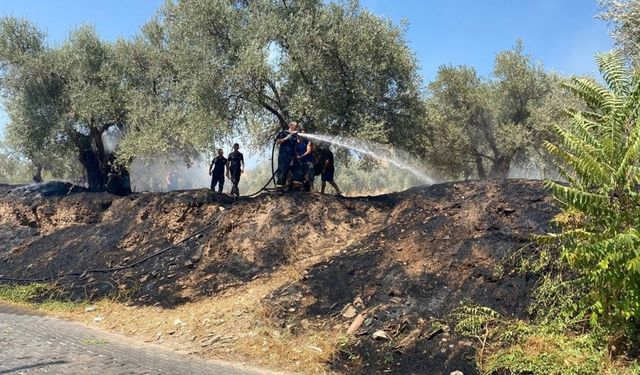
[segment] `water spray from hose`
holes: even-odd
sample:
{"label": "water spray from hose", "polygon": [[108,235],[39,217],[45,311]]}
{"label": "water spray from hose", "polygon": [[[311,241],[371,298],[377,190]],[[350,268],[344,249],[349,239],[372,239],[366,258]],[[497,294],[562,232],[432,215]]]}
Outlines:
{"label": "water spray from hose", "polygon": [[435,183],[434,179],[428,176],[426,172],[419,166],[411,162],[411,158],[409,154],[401,150],[392,150],[386,145],[369,141],[359,140],[347,137],[339,136],[333,136],[321,134],[303,133],[301,135],[307,138],[332,144],[339,147],[349,149],[377,160],[384,161],[394,166],[410,173],[426,184],[431,184]]}

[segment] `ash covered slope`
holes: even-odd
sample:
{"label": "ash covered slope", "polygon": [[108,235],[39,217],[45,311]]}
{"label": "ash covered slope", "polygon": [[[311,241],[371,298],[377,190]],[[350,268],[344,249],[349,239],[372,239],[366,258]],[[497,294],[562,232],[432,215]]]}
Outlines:
{"label": "ash covered slope", "polygon": [[[446,369],[474,373],[467,342],[453,336],[446,340],[428,335],[434,321],[447,315],[461,300],[470,299],[508,315],[524,316],[530,293],[536,279],[531,275],[510,275],[507,263],[503,277],[496,276],[495,268],[503,258],[523,248],[526,256],[531,235],[547,232],[549,219],[557,212],[540,181],[509,180],[505,181],[445,183],[377,197],[341,198],[311,194],[267,195],[237,201],[217,197],[204,190],[164,193],[144,193],[122,198],[107,194],[77,193],[62,197],[45,197],[29,192],[18,194],[7,186],[0,187],[0,275],[17,278],[42,277],[75,271],[76,275],[57,280],[74,298],[94,298],[115,293],[142,304],[170,305],[219,293],[258,277],[271,277],[286,265],[295,264],[300,267],[300,278],[256,302],[270,306],[275,319],[285,324],[307,320],[329,329],[345,330],[353,319],[338,314],[348,303],[368,318],[358,332],[362,335],[351,350],[361,359],[334,358],[333,368],[338,371],[370,373],[389,369],[389,354],[401,373],[437,373]],[[397,342],[412,334],[401,355],[371,339],[371,333],[383,329]],[[132,263],[182,240],[178,246],[135,266],[114,272],[83,272],[90,269],[111,269]]]}
{"label": "ash covered slope", "polygon": [[[0,275],[13,278],[33,278],[50,277],[70,273],[75,275],[57,279],[73,296],[80,298],[94,298],[118,291],[126,291],[127,297],[143,303],[170,305],[201,296],[205,296],[258,276],[268,275],[287,263],[331,252],[367,234],[382,223],[388,208],[384,203],[369,202],[365,199],[340,199],[310,194],[263,195],[253,199],[236,200],[230,197],[218,197],[205,190],[135,194],[124,198],[105,193],[78,193],[65,196],[46,197],[5,186],[0,188]],[[102,272],[130,264],[163,250],[167,251],[135,266],[114,272]],[[97,269],[101,272],[84,272]]]}

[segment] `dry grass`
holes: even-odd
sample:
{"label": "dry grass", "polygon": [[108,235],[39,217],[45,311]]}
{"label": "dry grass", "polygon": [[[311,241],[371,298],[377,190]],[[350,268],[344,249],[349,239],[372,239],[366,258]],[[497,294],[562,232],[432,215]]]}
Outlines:
{"label": "dry grass", "polygon": [[557,351],[559,348],[557,342],[546,337],[538,336],[533,336],[528,338],[522,346],[525,353],[530,356],[538,356],[543,355]]}
{"label": "dry grass", "polygon": [[[260,301],[273,291],[299,279],[301,275],[299,269],[287,265],[271,275],[259,278],[220,295],[168,309],[157,306],[133,306],[111,300],[102,300],[95,303],[96,309],[85,313],[86,304],[66,305],[59,309],[56,305],[36,303],[19,303],[25,307],[40,310],[59,317],[83,322],[88,325],[135,337],[144,341],[161,344],[184,353],[204,358],[243,361],[279,370],[290,370],[311,374],[331,373],[326,367],[327,361],[335,354],[344,338],[344,332],[326,328],[324,322],[308,320],[288,322],[284,327],[276,325],[270,318],[272,314]],[[93,319],[97,317],[103,318],[98,323]]]}

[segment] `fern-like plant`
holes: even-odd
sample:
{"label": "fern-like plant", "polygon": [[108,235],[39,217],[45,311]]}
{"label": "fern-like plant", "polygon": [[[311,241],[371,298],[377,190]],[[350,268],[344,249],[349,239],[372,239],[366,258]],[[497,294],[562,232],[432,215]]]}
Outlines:
{"label": "fern-like plant", "polygon": [[559,168],[567,183],[547,182],[554,196],[560,203],[567,213],[571,213],[576,220],[564,226],[562,233],[550,237],[560,240],[563,257],[573,269],[577,271],[590,290],[587,301],[592,320],[612,324],[620,324],[640,318],[640,73],[630,70],[619,52],[608,52],[597,56],[596,60],[604,82],[604,86],[591,78],[576,78],[567,84],[568,89],[584,101],[584,109],[569,109],[570,121],[568,127],[556,127],[557,144],[547,143],[546,148],[556,160]]}
{"label": "fern-like plant", "polygon": [[480,345],[477,349],[477,354],[476,363],[482,372],[484,365],[484,354],[488,341],[490,341],[492,334],[499,330],[500,327],[504,327],[507,323],[505,319],[497,312],[487,307],[480,306],[465,302],[453,311],[450,315],[453,320],[457,322],[455,326],[456,333],[477,339]]}

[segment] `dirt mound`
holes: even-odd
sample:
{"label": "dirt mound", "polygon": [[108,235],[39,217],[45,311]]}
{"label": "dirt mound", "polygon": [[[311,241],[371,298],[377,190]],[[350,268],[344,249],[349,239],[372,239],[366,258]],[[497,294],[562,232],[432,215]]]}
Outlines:
{"label": "dirt mound", "polygon": [[359,338],[343,348],[330,365],[334,371],[353,373],[437,373],[457,370],[474,374],[473,351],[468,341],[460,339],[441,325],[442,319],[463,300],[470,299],[508,315],[524,316],[530,292],[536,281],[534,276],[510,275],[509,265],[497,267],[504,258],[517,251],[529,252],[530,235],[548,231],[547,224],[556,211],[539,181],[507,181],[451,183],[413,189],[400,193],[374,197],[346,198],[300,193],[286,195],[265,194],[249,200],[215,196],[206,190],[163,193],[142,193],[120,198],[109,194],[81,193],[48,197],[35,191],[16,194],[14,186],[0,186],[0,274],[6,279],[54,279],[74,298],[98,298],[109,294],[140,304],[173,305],[225,292],[232,293],[235,287],[257,278],[269,277],[286,265],[297,267],[299,278],[255,302],[268,306],[274,320],[292,331],[306,325],[344,333],[355,319],[363,322],[353,333]]}
{"label": "dirt mound", "polygon": [[[164,193],[142,193],[123,198],[104,193],[98,194],[83,193],[45,199],[38,195],[16,198],[11,193],[0,199],[0,219],[4,228],[2,242],[12,241],[12,245],[0,255],[0,272],[4,277],[31,278],[69,276],[59,280],[69,292],[81,298],[97,298],[118,290],[127,292],[127,297],[142,303],[175,304],[190,298],[207,295],[273,270],[290,260],[298,251],[306,257],[324,252],[327,248],[352,241],[360,233],[364,234],[383,216],[380,208],[363,200],[335,199],[314,195],[297,194],[286,196],[264,195],[254,199],[241,200],[213,195],[207,190]],[[161,252],[165,252],[131,268],[108,272]],[[14,231],[25,228],[24,235],[15,236]]]}

